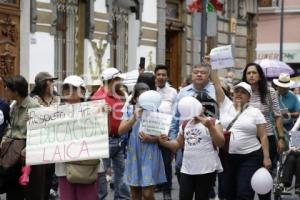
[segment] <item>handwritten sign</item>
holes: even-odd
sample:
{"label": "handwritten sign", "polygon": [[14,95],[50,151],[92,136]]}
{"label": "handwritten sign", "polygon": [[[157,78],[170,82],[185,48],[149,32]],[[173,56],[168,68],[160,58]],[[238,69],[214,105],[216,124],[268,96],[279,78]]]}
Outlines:
{"label": "handwritten sign", "polygon": [[291,146],[296,147],[300,147],[300,131],[295,131],[291,132]]}
{"label": "handwritten sign", "polygon": [[164,114],[163,113],[146,111],[144,110],[141,118],[140,131],[150,135],[158,136],[162,134],[168,134],[172,118],[172,115]]}
{"label": "handwritten sign", "polygon": [[213,69],[217,69],[234,67],[234,58],[233,58],[231,45],[229,45],[225,46],[217,47],[211,50],[210,55],[210,60],[212,68]]}
{"label": "handwritten sign", "polygon": [[95,159],[108,157],[108,124],[107,113],[101,111],[105,102],[101,100],[99,101],[86,102],[75,104],[71,104],[54,107],[29,109],[29,117],[30,119],[27,124],[26,157],[26,164],[31,165],[62,162],[81,160]]}

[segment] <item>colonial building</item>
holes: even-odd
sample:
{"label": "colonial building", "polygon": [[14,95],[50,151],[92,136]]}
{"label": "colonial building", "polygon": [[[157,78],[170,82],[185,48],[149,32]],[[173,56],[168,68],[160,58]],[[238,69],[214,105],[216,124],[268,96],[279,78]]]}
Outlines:
{"label": "colonial building", "polygon": [[[257,59],[262,59],[266,58],[271,59],[279,59],[280,39],[280,26],[281,4],[281,0],[263,0],[265,1],[260,1],[258,26]],[[284,15],[283,19],[284,23],[283,32],[283,56],[282,54],[283,61],[287,63],[294,68],[299,76],[300,72],[300,28],[299,24],[300,20],[300,1],[288,0],[284,0]]]}
{"label": "colonial building", "polygon": [[[152,70],[156,64],[166,64],[170,69],[171,82],[177,87],[180,83],[182,78],[190,72],[192,66],[200,62],[200,28],[201,14],[188,12],[187,2],[183,0],[29,0],[0,0],[0,57],[1,61],[0,72],[2,77],[11,74],[22,74],[33,84],[35,74],[41,71],[47,71],[56,75],[61,80],[69,74],[77,74],[83,76],[89,85],[99,78],[99,74],[104,68],[112,66],[118,68],[124,72],[136,69],[144,57],[146,70]],[[213,46],[232,44],[236,61],[236,71],[238,72],[248,61],[252,61],[255,57],[256,39],[256,25],[257,1],[249,0],[223,0],[224,11],[216,11],[210,9],[208,16],[206,46],[206,54]]]}

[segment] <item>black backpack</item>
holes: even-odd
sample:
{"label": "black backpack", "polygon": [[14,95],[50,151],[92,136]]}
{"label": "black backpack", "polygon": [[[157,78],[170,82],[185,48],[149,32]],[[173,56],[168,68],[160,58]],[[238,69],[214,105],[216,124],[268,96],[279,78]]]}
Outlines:
{"label": "black backpack", "polygon": [[218,119],[219,117],[219,110],[217,102],[206,93],[204,92],[200,92],[195,95],[196,99],[201,102],[201,103],[205,109],[204,112],[205,115],[208,116]]}

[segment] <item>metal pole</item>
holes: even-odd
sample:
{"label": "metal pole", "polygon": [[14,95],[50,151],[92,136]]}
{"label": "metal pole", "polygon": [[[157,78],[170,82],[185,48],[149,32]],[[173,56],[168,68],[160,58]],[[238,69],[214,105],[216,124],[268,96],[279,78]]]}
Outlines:
{"label": "metal pole", "polygon": [[284,23],[284,0],[281,0],[281,10],[280,25],[280,45],[279,60],[282,61],[283,59],[283,35],[284,29],[283,31]]}
{"label": "metal pole", "polygon": [[206,10],[207,0],[202,0],[202,7],[201,24],[201,48],[200,57],[201,55],[200,61],[203,62],[204,60],[203,61],[205,54],[205,41],[207,25],[207,15]]}

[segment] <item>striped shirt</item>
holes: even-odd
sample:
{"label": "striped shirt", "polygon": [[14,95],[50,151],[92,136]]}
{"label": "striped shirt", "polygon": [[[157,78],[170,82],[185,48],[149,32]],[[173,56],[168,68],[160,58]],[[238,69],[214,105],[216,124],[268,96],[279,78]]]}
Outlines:
{"label": "striped shirt", "polygon": [[[266,97],[266,103],[262,104],[261,102],[261,98],[259,92],[260,91],[253,91],[250,101],[250,105],[254,107],[259,109],[263,114],[267,122],[266,127],[268,136],[269,135],[274,135],[273,129],[272,126],[272,120],[273,122],[275,128],[275,120],[273,120],[271,118],[273,114],[271,113],[273,112],[275,116],[276,117],[281,116],[280,106],[279,105],[278,96],[274,88],[268,87],[268,92],[269,90],[272,102],[269,102],[269,99],[267,94]],[[272,110],[270,110],[270,107],[272,107]],[[271,106],[268,105],[270,104]]]}

